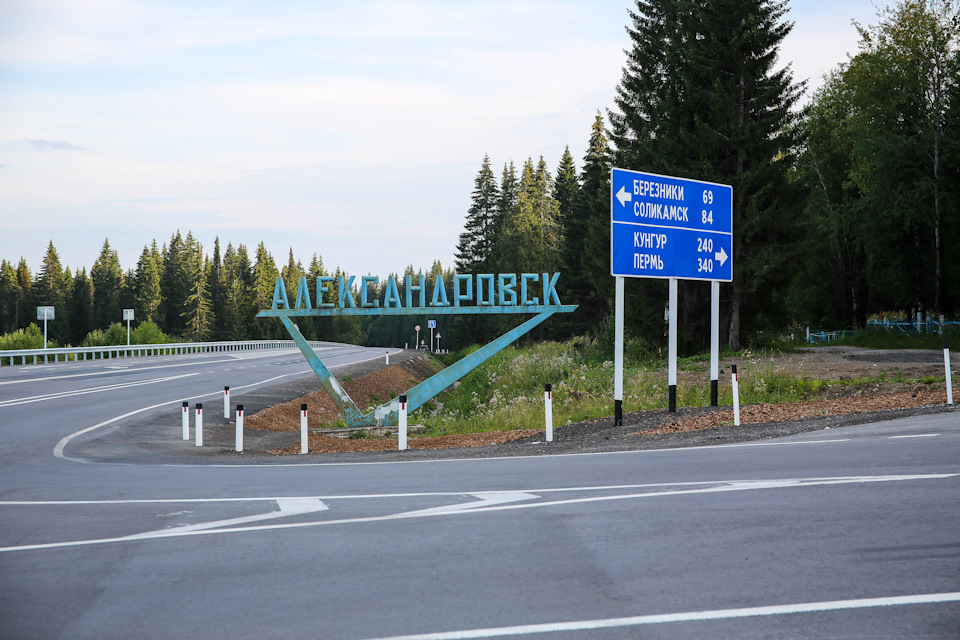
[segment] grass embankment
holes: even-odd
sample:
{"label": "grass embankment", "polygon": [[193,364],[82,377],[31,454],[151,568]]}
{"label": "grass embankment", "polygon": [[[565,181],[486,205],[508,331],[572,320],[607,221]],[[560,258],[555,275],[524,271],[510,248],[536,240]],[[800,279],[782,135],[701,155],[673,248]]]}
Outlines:
{"label": "grass embankment", "polygon": [[898,328],[883,328],[870,326],[856,331],[845,337],[826,345],[842,345],[880,349],[941,349],[945,339],[954,349],[960,346],[960,327],[953,325],[946,327],[945,335],[941,335],[937,332],[924,333],[906,332]]}
{"label": "grass embankment", "polygon": [[[427,426],[424,436],[542,427],[544,420],[544,383],[552,383],[554,424],[559,425],[613,415],[614,366],[612,361],[598,358],[592,346],[580,339],[563,343],[543,343],[527,348],[507,348],[463,378],[459,384],[413,414],[410,422]],[[732,405],[729,362],[741,364],[739,379],[741,404],[797,402],[815,397],[828,382],[774,371],[773,364],[759,352],[725,353],[720,361],[725,374],[720,376],[719,404]],[[666,362],[626,363],[624,373],[624,412],[667,408],[667,383]],[[709,369],[703,355],[679,361],[678,402],[679,406],[708,406],[710,391]],[[843,384],[868,384],[879,380],[846,380]],[[449,364],[469,353],[469,349],[450,356]]]}

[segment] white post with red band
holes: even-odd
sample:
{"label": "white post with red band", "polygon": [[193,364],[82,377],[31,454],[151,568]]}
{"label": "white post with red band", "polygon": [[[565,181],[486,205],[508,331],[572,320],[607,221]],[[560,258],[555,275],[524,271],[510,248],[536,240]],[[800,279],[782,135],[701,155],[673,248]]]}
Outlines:
{"label": "white post with red band", "polygon": [[223,415],[224,419],[228,419],[229,421],[230,415],[229,403],[230,401],[230,387],[225,385],[224,390]]}
{"label": "white post with red band", "polygon": [[405,450],[407,447],[407,396],[402,394],[399,398],[398,436],[398,450]]}
{"label": "white post with red band", "polygon": [[389,365],[389,351],[387,351],[385,355],[385,365]]}
{"label": "white post with red band", "polygon": [[544,387],[545,388],[544,397],[545,404],[546,442],[553,442],[553,430],[552,407],[552,386],[550,383],[546,383]]}
{"label": "white post with red band", "polygon": [[732,365],[731,369],[732,381],[732,389],[734,412],[734,426],[740,426],[739,388],[738,380],[737,365]]}
{"label": "white post with red band", "polygon": [[[946,339],[944,342],[944,354],[945,376],[947,399],[947,405],[954,405],[953,399],[952,378],[950,359],[950,350]],[[942,326],[942,320],[941,322],[941,328]]]}
{"label": "white post with red band", "polygon": [[308,411],[306,403],[302,403],[300,407],[300,420],[301,442],[301,454],[306,454],[308,451]]}
{"label": "white post with red band", "polygon": [[202,404],[197,402],[196,407],[195,430],[195,446],[199,447],[203,446],[203,436],[202,413]]}
{"label": "white post with red band", "polygon": [[184,401],[182,407],[182,440],[189,440],[189,402]]}
{"label": "white post with red band", "polygon": [[243,404],[238,404],[236,410],[236,419],[235,442],[235,451],[239,452],[243,452]]}

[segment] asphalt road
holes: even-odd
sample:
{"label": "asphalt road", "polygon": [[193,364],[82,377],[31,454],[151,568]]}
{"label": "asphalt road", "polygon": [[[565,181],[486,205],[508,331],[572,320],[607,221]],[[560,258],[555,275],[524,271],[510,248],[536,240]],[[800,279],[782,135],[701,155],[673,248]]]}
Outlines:
{"label": "asphalt road", "polygon": [[176,415],[179,402],[189,397],[222,413],[222,387],[228,383],[236,397],[269,391],[266,385],[302,378],[306,367],[296,351],[242,358],[217,354],[0,370],[0,637],[5,638],[443,638],[534,637],[557,638],[955,638],[960,636],[960,420],[953,412],[822,431],[753,444],[597,454],[358,464],[330,464],[329,457],[247,458],[212,451],[199,456],[193,443],[179,440],[179,420],[151,434],[128,433],[144,414]]}

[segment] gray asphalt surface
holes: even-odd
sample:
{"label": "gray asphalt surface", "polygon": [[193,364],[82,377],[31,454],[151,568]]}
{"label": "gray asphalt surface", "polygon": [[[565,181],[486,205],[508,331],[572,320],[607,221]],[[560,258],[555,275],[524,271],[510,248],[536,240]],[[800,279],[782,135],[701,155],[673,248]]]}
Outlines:
{"label": "gray asphalt surface", "polygon": [[220,413],[222,386],[270,395],[269,385],[296,380],[315,385],[296,351],[242,361],[164,359],[111,370],[118,363],[0,370],[0,638],[376,638],[445,633],[436,637],[503,637],[515,625],[513,637],[586,638],[957,638],[960,631],[960,430],[956,413],[943,413],[804,433],[755,443],[575,455],[339,463],[322,456],[296,456],[297,460],[197,454],[192,442],[179,441],[179,423],[140,433],[143,414],[159,414],[186,397],[212,394],[201,402]]}

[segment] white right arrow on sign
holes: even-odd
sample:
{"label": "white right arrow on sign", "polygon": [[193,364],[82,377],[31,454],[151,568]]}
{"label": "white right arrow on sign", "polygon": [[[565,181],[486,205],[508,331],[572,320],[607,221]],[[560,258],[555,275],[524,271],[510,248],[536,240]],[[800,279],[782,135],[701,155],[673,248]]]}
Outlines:
{"label": "white right arrow on sign", "polygon": [[715,259],[719,261],[719,266],[723,266],[728,257],[723,247],[722,246],[718,253],[715,253]]}

